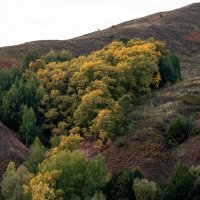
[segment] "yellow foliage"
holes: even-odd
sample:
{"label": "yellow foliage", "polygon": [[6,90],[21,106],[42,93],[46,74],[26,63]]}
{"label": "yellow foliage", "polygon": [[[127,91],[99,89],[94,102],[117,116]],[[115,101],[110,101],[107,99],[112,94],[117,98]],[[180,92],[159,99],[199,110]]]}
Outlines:
{"label": "yellow foliage", "polygon": [[157,73],[154,78],[154,84],[156,88],[158,88],[161,80],[162,80],[161,77],[160,73]]}
{"label": "yellow foliage", "polygon": [[59,152],[63,150],[64,150],[68,149],[66,150],[74,151],[79,149],[83,141],[83,138],[78,134],[71,134],[68,136],[61,136],[60,139],[60,143],[58,147],[55,147],[50,150],[50,151],[46,153],[46,157],[51,157],[55,155]]}
{"label": "yellow foliage", "polygon": [[29,200],[29,198],[32,200],[62,200],[63,198],[61,197],[63,192],[62,190],[53,188],[56,186],[56,179],[60,173],[59,171],[55,171],[55,170],[51,172],[47,172],[44,174],[39,173],[38,175],[31,175],[29,184],[28,185],[24,185],[24,194]]}
{"label": "yellow foliage", "polygon": [[[94,121],[102,110],[115,110],[115,123],[120,126],[120,121],[123,117],[123,111],[118,112],[114,107],[121,97],[128,94],[133,97],[138,94],[150,93],[152,85],[158,88],[161,80],[158,63],[161,55],[168,53],[165,46],[162,42],[152,39],[146,40],[137,39],[129,40],[127,44],[122,43],[124,42],[115,41],[106,46],[102,49],[94,52],[86,56],[80,56],[68,62],[58,63],[52,62],[35,71],[45,89],[46,94],[45,94],[41,108],[39,110],[43,113],[46,118],[44,128],[50,129],[57,135],[61,135],[66,134],[70,130],[71,133],[83,133],[83,129],[87,133],[91,127],[94,131]],[[59,127],[59,122],[62,121],[66,123],[66,127],[63,129]],[[106,131],[109,135],[111,129]],[[118,132],[123,132],[123,127],[120,131]],[[98,133],[103,130],[97,130]],[[34,66],[34,62],[30,65]]]}

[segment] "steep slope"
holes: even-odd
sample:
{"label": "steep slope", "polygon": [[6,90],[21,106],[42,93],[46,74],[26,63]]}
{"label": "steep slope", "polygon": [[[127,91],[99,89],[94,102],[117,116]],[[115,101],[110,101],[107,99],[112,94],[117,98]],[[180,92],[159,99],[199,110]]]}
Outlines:
{"label": "steep slope", "polygon": [[19,141],[14,132],[9,129],[4,125],[0,122],[0,180],[4,171],[7,166],[8,162],[12,161],[16,163],[18,165],[24,161],[28,153],[28,148],[23,144]]}
{"label": "steep slope", "polygon": [[[167,181],[177,160],[181,158],[183,160],[190,166],[194,165],[195,166],[200,164],[200,149],[199,145],[200,139],[200,135],[195,135],[200,133],[200,77],[182,81],[174,85],[166,87],[154,93],[149,97],[145,97],[142,103],[134,108],[132,112],[130,131],[127,135],[117,139],[116,141],[103,151],[107,161],[108,171],[117,171],[126,168],[134,169],[138,168],[150,179],[159,182],[163,182]],[[190,117],[195,111],[196,113],[194,120],[194,127],[190,138],[177,147],[170,148],[167,144],[166,139],[166,133],[168,125],[175,116],[182,115]]]}
{"label": "steep slope", "polygon": [[[128,168],[133,170],[138,169],[150,180],[156,181],[157,183],[168,184],[169,177],[178,159],[182,159],[188,166],[197,166],[200,162],[200,148],[199,144],[200,140],[200,81],[200,77],[196,77],[181,81],[177,84],[166,87],[154,92],[149,96],[145,96],[138,105],[135,106],[131,114],[131,124],[129,128],[129,132],[125,135],[118,138],[109,145],[103,149],[101,153],[106,157],[107,169],[109,172],[113,172]],[[185,141],[176,147],[168,147],[166,139],[166,134],[169,123],[173,119],[178,115],[183,115],[188,117],[192,116],[196,112],[194,119],[194,124],[190,138]],[[82,152],[88,156],[88,158],[94,157],[98,153],[90,142],[85,141],[82,147]]]}
{"label": "steep slope", "polygon": [[41,53],[46,53],[52,49],[59,50],[66,49],[70,51],[77,56],[83,54],[87,54],[90,52],[101,48],[110,42],[114,39],[139,37],[145,39],[150,37],[154,37],[157,39],[166,41],[167,44],[170,49],[177,54],[181,55],[183,61],[187,60],[190,56],[194,57],[194,63],[196,59],[200,59],[195,57],[200,55],[200,3],[196,3],[176,10],[154,14],[143,18],[133,20],[117,25],[115,25],[107,29],[100,31],[98,31],[69,40],[36,41],[14,46],[0,48],[0,58],[18,59],[22,60],[25,54],[32,48],[37,49]]}
{"label": "steep slope", "polygon": [[[180,56],[185,79],[187,76],[189,79],[184,80],[177,84],[163,89],[155,93],[142,104],[137,106],[133,112],[130,130],[127,137],[119,138],[120,142],[115,142],[102,152],[106,158],[109,171],[115,171],[124,168],[140,168],[143,173],[149,178],[158,181],[162,181],[167,179],[174,165],[177,158],[181,157],[190,165],[197,165],[200,161],[199,154],[200,150],[198,145],[200,140],[199,136],[192,137],[177,148],[170,149],[166,144],[165,134],[167,126],[170,121],[177,113],[187,115],[189,115],[193,112],[189,110],[191,106],[184,103],[186,96],[190,94],[200,96],[200,64],[200,2],[183,8],[168,12],[159,13],[120,24],[101,31],[99,31],[66,41],[37,41],[9,47],[0,48],[0,67],[2,62],[9,59],[13,60],[21,61],[26,53],[33,48],[37,49],[41,53],[45,53],[52,49],[59,50],[64,49],[68,49],[76,55],[87,54],[92,51],[99,49],[114,39],[139,37],[145,39],[151,37],[165,41],[171,50]],[[12,160],[18,163],[22,162],[27,155],[28,149],[17,140],[13,132],[0,123],[0,175],[5,168],[7,163]],[[96,153],[91,151],[90,146],[82,150],[91,157]],[[198,114],[195,122],[198,129],[200,124],[200,116]],[[7,68],[12,65],[6,65]],[[197,107],[195,111],[200,108]]]}

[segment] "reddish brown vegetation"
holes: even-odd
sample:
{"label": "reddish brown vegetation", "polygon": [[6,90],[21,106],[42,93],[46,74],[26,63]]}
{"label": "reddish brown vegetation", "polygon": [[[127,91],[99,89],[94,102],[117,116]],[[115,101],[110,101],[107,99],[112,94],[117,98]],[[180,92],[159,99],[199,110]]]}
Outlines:
{"label": "reddish brown vegetation", "polygon": [[21,68],[22,67],[22,63],[18,61],[14,60],[4,59],[0,59],[0,69],[9,69],[13,66],[15,66]]}
{"label": "reddish brown vegetation", "polygon": [[200,32],[192,32],[192,33],[185,36],[185,39],[192,42],[199,43],[200,43]]}
{"label": "reddish brown vegetation", "polygon": [[0,179],[7,165],[10,161],[13,161],[18,165],[24,161],[28,153],[28,148],[18,140],[14,132],[9,129],[0,122]]}

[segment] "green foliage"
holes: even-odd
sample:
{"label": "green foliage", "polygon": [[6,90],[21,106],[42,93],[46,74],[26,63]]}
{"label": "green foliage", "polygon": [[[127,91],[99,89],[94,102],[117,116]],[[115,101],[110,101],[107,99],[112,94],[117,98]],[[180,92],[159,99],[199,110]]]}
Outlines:
{"label": "green foliage", "polygon": [[157,187],[155,183],[156,182],[150,181],[149,181],[146,179],[135,179],[133,185],[133,190],[135,194],[136,198],[136,200],[156,200],[157,198],[157,191],[158,193]]}
{"label": "green foliage", "polygon": [[88,162],[84,156],[80,152],[76,151],[60,150],[58,152],[56,147],[48,156],[39,166],[39,172],[43,174],[50,172],[54,170],[60,171],[60,175],[58,177],[58,182],[56,185],[56,187],[64,191],[64,199],[71,199],[74,195],[78,196],[82,198],[84,197],[93,196],[95,192],[99,192],[104,185],[105,169],[105,162],[103,158],[99,156]]}
{"label": "green foliage", "polygon": [[106,200],[105,196],[101,193],[97,193],[89,200]]}
{"label": "green foliage", "polygon": [[63,50],[60,52],[55,51],[51,50],[51,51],[47,53],[48,54],[42,56],[41,59],[45,61],[46,63],[47,64],[51,62],[63,62],[72,60],[74,58],[72,54],[68,51]]}
{"label": "green foliage", "polygon": [[[115,41],[98,51],[94,52],[87,56],[82,56],[73,59],[69,58],[67,62],[61,62],[64,60],[58,58],[58,53],[52,50],[46,55],[31,63],[30,67],[36,74],[45,90],[45,94],[39,109],[41,113],[45,118],[43,128],[47,132],[54,132],[62,134],[74,133],[76,129],[81,135],[93,135],[98,140],[103,138],[107,141],[116,135],[121,135],[126,132],[129,122],[129,113],[133,104],[139,96],[150,92],[152,88],[157,88],[160,83],[159,61],[162,56],[169,56],[164,44],[153,39],[145,40],[135,39],[124,42]],[[59,125],[60,122],[65,123],[65,128],[60,130]],[[172,55],[170,58],[175,65],[177,61]],[[41,63],[43,59],[47,64]],[[102,134],[107,136],[102,138]]]}
{"label": "green foliage", "polygon": [[21,104],[21,98],[19,93],[18,90],[17,86],[13,84],[9,90],[5,93],[2,99],[2,106],[1,111],[2,109],[1,117],[2,115],[2,120],[7,124],[11,126],[9,127],[15,128],[19,125],[19,121]]}
{"label": "green foliage", "polygon": [[171,145],[176,145],[181,143],[186,139],[187,139],[190,133],[192,126],[192,120],[188,118],[186,118],[182,116],[178,116],[177,118],[172,121],[171,122],[168,129],[167,135],[168,143]]}
{"label": "green foliage", "polygon": [[127,138],[124,136],[116,138],[115,143],[119,149],[120,148],[126,146],[127,146],[128,142],[127,144]]}
{"label": "green foliage", "polygon": [[167,194],[166,194],[164,199],[169,200],[180,200],[184,199],[187,200],[192,199],[191,197],[191,193],[193,189],[194,185],[194,181],[192,176],[190,172],[189,171],[188,167],[181,162],[178,162],[175,169],[172,174],[171,179],[171,187]]}
{"label": "green foliage", "polygon": [[194,180],[193,190],[192,191],[190,196],[191,196],[193,200],[197,200],[200,199],[200,165],[199,165],[195,167],[191,167],[190,169],[190,173],[192,176]]}
{"label": "green foliage", "polygon": [[159,69],[161,76],[161,80],[162,78],[160,85],[161,83],[161,87],[162,86],[168,82],[173,83],[177,82],[176,81],[181,79],[181,77],[180,64],[178,59],[175,55],[171,54],[167,54],[167,55],[162,56],[159,61]]}
{"label": "green foliage", "polygon": [[12,67],[9,71],[5,70],[4,72],[4,70],[0,70],[0,94],[2,98],[2,93],[10,89],[12,85],[16,80],[16,79],[20,79],[21,77],[21,72],[18,68]]}
{"label": "green foliage", "polygon": [[122,199],[126,199],[133,200],[135,199],[135,195],[132,189],[132,187],[134,179],[139,178],[139,179],[143,178],[143,176],[140,172],[139,170],[132,172],[129,170],[123,170],[125,171],[118,172],[113,174],[111,178],[108,182],[105,187],[104,192],[106,195],[107,199],[113,200]]}
{"label": "green foliage", "polygon": [[35,61],[39,56],[37,50],[33,49],[29,51],[26,56],[25,56],[23,65],[24,69],[28,69],[29,65],[32,61]]}
{"label": "green foliage", "polygon": [[45,61],[41,59],[36,59],[36,61],[35,62],[31,62],[29,65],[29,69],[34,72],[36,72],[40,69],[43,69],[45,65]]}
{"label": "green foliage", "polygon": [[47,150],[41,143],[39,138],[37,136],[32,144],[31,143],[29,154],[27,160],[24,162],[24,166],[30,171],[28,172],[35,173],[38,171],[38,164],[39,164],[44,160],[45,156],[45,154]]}
{"label": "green foliage", "polygon": [[[105,165],[105,159],[101,156],[97,156],[92,160],[90,161],[86,170],[86,179],[85,183],[87,187],[87,195],[94,195],[94,192],[98,192],[97,193],[102,189],[105,184],[105,174],[106,170]],[[99,195],[100,199],[102,198],[100,193]]]}
{"label": "green foliage", "polygon": [[32,175],[31,174],[30,181],[30,182],[25,185],[24,186],[24,196],[26,200],[63,200],[62,195],[63,195],[63,191],[60,189],[55,188],[56,185],[58,181],[58,177],[60,173],[60,172],[55,170],[51,172],[47,172],[43,174],[39,173],[36,176]]}
{"label": "green foliage", "polygon": [[36,112],[41,99],[43,95],[43,91],[41,87],[39,86],[39,82],[35,74],[26,72],[24,72],[22,77],[21,72],[15,69],[11,69],[13,70],[9,71],[5,74],[4,72],[0,72],[0,77],[4,75],[7,77],[5,81],[5,84],[2,84],[2,92],[0,91],[1,98],[0,99],[0,116],[2,121],[11,128],[17,130],[18,130],[19,126],[21,122],[21,115],[22,105],[26,105],[33,108]]}
{"label": "green foliage", "polygon": [[38,136],[40,134],[40,130],[37,126],[37,121],[33,108],[28,108],[26,105],[22,107],[22,122],[19,130],[22,137],[26,142],[26,145],[28,145],[32,143],[36,136]]}
{"label": "green foliage", "polygon": [[121,37],[123,38],[119,38],[121,39],[119,40],[125,44],[127,44],[129,40],[129,39],[125,37]]}
{"label": "green foliage", "polygon": [[2,190],[2,194],[5,199],[6,200],[22,200],[24,199],[23,192],[23,185],[29,182],[29,173],[26,168],[23,165],[19,166],[16,170],[15,163],[11,162],[10,162],[7,167],[6,171],[3,176],[3,180],[1,184]]}

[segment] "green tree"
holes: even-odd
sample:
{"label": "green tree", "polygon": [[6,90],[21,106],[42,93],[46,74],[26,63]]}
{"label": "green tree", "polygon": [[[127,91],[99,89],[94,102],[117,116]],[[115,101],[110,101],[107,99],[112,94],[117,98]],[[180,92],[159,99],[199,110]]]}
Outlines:
{"label": "green tree", "polygon": [[168,128],[167,135],[168,143],[171,145],[176,145],[181,143],[186,139],[187,139],[190,133],[192,125],[192,123],[191,119],[185,118],[187,117],[179,116],[178,117],[171,121]]}
{"label": "green tree", "polygon": [[161,81],[160,85],[162,86],[168,82],[173,83],[177,82],[176,81],[181,79],[180,63],[178,58],[174,55],[172,54],[162,55],[159,61],[159,69],[161,76]]}
{"label": "green tree", "polygon": [[10,127],[14,129],[17,129],[19,121],[20,115],[20,109],[22,101],[22,98],[18,92],[18,90],[17,86],[13,84],[10,89],[10,90],[6,92],[2,99],[2,120]]}
{"label": "green tree", "polygon": [[71,200],[74,196],[78,196],[82,198],[93,196],[95,192],[99,192],[100,188],[103,184],[105,164],[102,158],[98,157],[93,161],[88,162],[84,156],[78,151],[74,151],[72,152],[68,150],[59,150],[56,148],[52,151],[45,160],[40,164],[39,168],[39,172],[43,174],[47,172],[52,172],[54,169],[61,172],[58,178],[58,182],[56,187],[63,190],[64,194],[64,199]]}
{"label": "green tree", "polygon": [[194,185],[192,191],[191,196],[193,200],[197,200],[200,199],[200,165],[199,165],[195,167],[193,166],[191,167],[189,171],[190,171],[190,173],[192,176],[194,180]]}
{"label": "green tree", "polygon": [[106,200],[106,197],[100,192],[101,193],[97,193],[89,200]]}
{"label": "green tree", "polygon": [[103,188],[105,184],[105,180],[106,170],[105,161],[104,157],[100,156],[98,156],[96,157],[90,161],[87,167],[86,172],[86,180],[85,178],[86,183],[85,183],[87,187],[87,192],[86,190],[87,195],[94,195],[94,193],[98,192]]}
{"label": "green tree", "polygon": [[171,187],[167,194],[166,192],[165,199],[168,200],[187,200],[191,199],[191,193],[193,189],[194,185],[194,181],[192,176],[187,166],[180,161],[178,161],[175,169],[172,174],[171,179]]}
{"label": "green tree", "polygon": [[24,163],[24,166],[30,171],[28,172],[35,173],[38,171],[38,164],[39,164],[44,160],[45,156],[45,154],[47,150],[41,143],[39,138],[37,137],[36,137],[33,143],[32,145],[31,143],[29,154],[27,159]]}
{"label": "green tree", "polygon": [[51,172],[47,172],[43,174],[39,173],[36,175],[31,175],[30,180],[30,182],[24,185],[24,196],[26,200],[63,200],[62,195],[63,195],[63,191],[61,189],[57,189],[56,186],[56,185],[58,181],[58,177],[60,173],[59,171],[54,170]]}
{"label": "green tree", "polygon": [[15,163],[11,162],[10,162],[7,167],[6,171],[3,175],[3,180],[1,184],[2,190],[2,195],[4,196],[5,200],[22,200],[24,199],[23,192],[23,185],[28,183],[29,181],[29,173],[27,169],[22,165],[20,166],[16,169]]}
{"label": "green tree", "polygon": [[7,71],[8,70],[0,70],[0,95],[1,93],[1,92],[6,91],[7,91],[11,88],[12,84],[17,80],[15,79],[19,79],[21,78],[21,74],[22,74],[21,70],[15,67],[12,67],[11,69]]}
{"label": "green tree", "polygon": [[124,170],[113,174],[111,178],[107,183],[104,189],[104,193],[105,193],[108,199],[113,200],[121,199],[122,200],[128,199],[129,200],[135,200],[135,195],[132,189],[134,179],[139,178],[139,179],[143,178],[143,176],[138,169],[133,172],[129,170]]}
{"label": "green tree", "polygon": [[40,130],[37,126],[37,120],[34,111],[32,107],[28,108],[26,105],[22,107],[22,121],[21,125],[19,129],[19,131],[23,139],[25,140],[27,146],[28,145],[32,143],[32,142],[35,138],[37,136],[40,134]]}
{"label": "green tree", "polygon": [[146,179],[135,179],[133,185],[133,190],[135,194],[136,198],[136,200],[156,200],[157,196],[157,192],[158,192],[155,182],[151,181],[149,181]]}
{"label": "green tree", "polygon": [[28,69],[29,68],[29,64],[32,62],[30,61],[34,61],[39,57],[38,52],[34,49],[33,49],[29,51],[26,56],[25,56],[23,65],[24,69]]}

